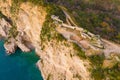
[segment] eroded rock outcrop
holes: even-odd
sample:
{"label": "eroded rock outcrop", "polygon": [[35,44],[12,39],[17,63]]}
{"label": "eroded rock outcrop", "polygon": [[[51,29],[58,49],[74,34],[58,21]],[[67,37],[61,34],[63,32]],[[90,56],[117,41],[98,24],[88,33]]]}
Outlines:
{"label": "eroded rock outcrop", "polygon": [[0,33],[1,37],[7,37],[7,35],[11,27],[11,25],[3,18],[1,18],[0,21]]}
{"label": "eroded rock outcrop", "polygon": [[73,48],[71,43],[67,42],[67,44],[71,47],[67,47],[63,44],[66,43],[66,42],[59,43],[55,41],[52,41],[46,45],[44,50],[41,52],[37,51],[37,52],[41,57],[41,61],[38,62],[38,65],[42,73],[45,80],[72,80],[89,80],[91,79],[90,74],[88,70],[90,66],[89,63],[89,61],[85,60],[81,60],[76,54],[75,50]]}
{"label": "eroded rock outcrop", "polygon": [[[2,38],[3,36],[6,40],[4,47],[5,47],[7,53],[14,53],[17,47],[18,47],[24,52],[28,52],[35,47],[35,46],[40,44],[40,34],[42,26],[43,23],[45,19],[46,13],[43,7],[34,6],[30,3],[25,3],[20,5],[20,8],[18,12],[17,11],[18,15],[13,16],[17,18],[13,18],[11,11],[10,13],[10,9],[12,2],[11,0],[8,0],[4,2],[2,0],[1,2],[0,11],[2,12],[1,14],[5,16],[10,20],[12,21],[12,18],[13,20],[15,22],[11,23],[8,21],[4,19],[4,17],[0,19],[0,34]],[[15,34],[15,36],[13,36],[10,34]],[[11,18],[9,18],[10,16]]]}
{"label": "eroded rock outcrop", "polygon": [[[5,2],[1,1],[0,2],[0,10],[3,14],[4,15],[13,22],[11,23],[3,18],[0,18],[0,36],[5,38],[5,42],[4,46],[6,50],[7,53],[14,53],[18,46],[23,52],[27,52],[34,48],[37,54],[40,56],[41,60],[39,60],[37,64],[41,72],[44,79],[45,80],[93,80],[89,71],[90,66],[90,62],[89,60],[81,59],[76,53],[76,49],[75,51],[71,42],[75,43],[81,47],[84,52],[85,52],[86,56],[97,55],[105,54],[106,58],[108,58],[111,53],[120,54],[120,46],[110,42],[110,41],[103,39],[98,36],[97,36],[82,28],[78,27],[70,17],[64,10],[63,12],[65,13],[67,22],[68,24],[65,23],[57,17],[53,16],[52,15],[52,19],[55,20],[56,26],[56,31],[64,36],[67,40],[61,42],[57,42],[57,40],[53,40],[49,41],[44,44],[44,48],[43,50],[41,45],[42,43],[40,38],[41,32],[43,26],[42,26],[46,18],[47,13],[44,7],[40,6],[32,5],[33,4],[27,2],[23,3],[21,3],[15,19],[13,21],[12,14],[11,12],[10,14],[11,1],[12,0],[6,0]],[[103,64],[110,63],[113,61],[109,61],[105,60]],[[103,67],[108,67],[107,65],[103,65]],[[116,58],[115,58],[115,60],[120,60]],[[14,37],[12,34],[14,34],[15,33]],[[112,64],[109,65],[113,66]]]}
{"label": "eroded rock outcrop", "polygon": [[[7,27],[11,27],[6,29],[10,29],[8,31],[2,29],[6,27],[5,26],[1,27],[1,32],[0,34],[6,38],[6,41],[4,45],[5,48],[7,53],[14,53],[17,47],[19,47],[22,51],[26,52],[31,50],[31,48],[35,48],[36,53],[41,57],[41,59],[38,63],[38,65],[42,73],[44,79],[46,80],[49,78],[52,80],[79,80],[80,78],[83,80],[89,80],[90,78],[90,74],[88,70],[89,62],[89,61],[80,60],[80,58],[76,55],[74,50],[73,49],[71,44],[69,43],[67,43],[71,45],[71,48],[66,48],[66,46],[62,44],[65,44],[63,43],[59,43],[57,47],[56,43],[57,44],[56,40],[55,42],[48,42],[44,50],[41,50],[41,45],[40,34],[42,27],[42,25],[45,20],[45,18],[47,14],[45,11],[45,9],[43,7],[33,6],[29,3],[23,3],[25,4],[21,4],[20,7],[17,17],[14,23],[16,24],[15,32],[16,30],[17,32],[17,33],[15,37],[9,35],[11,29],[13,25],[12,26],[9,22],[5,21],[8,25]],[[8,7],[8,5],[6,6],[7,8],[5,9],[1,9],[1,10],[5,16],[10,17],[11,17],[11,13],[9,13]],[[7,12],[5,15],[4,12],[7,11]],[[71,57],[72,54],[75,57]],[[2,21],[1,24],[4,24]],[[11,6],[10,4],[9,6]],[[12,32],[11,34],[13,34]],[[64,49],[66,50],[63,50]]]}

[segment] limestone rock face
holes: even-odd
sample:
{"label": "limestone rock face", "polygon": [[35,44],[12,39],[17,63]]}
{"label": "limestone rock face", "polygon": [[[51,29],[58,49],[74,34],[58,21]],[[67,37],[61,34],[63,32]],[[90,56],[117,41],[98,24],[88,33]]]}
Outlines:
{"label": "limestone rock face", "polygon": [[[4,14],[5,18],[8,18],[6,19],[8,20],[4,19],[4,17],[0,19],[0,35],[1,39],[3,36],[6,40],[5,45],[4,45],[7,52],[10,53],[14,53],[16,48],[18,47],[24,52],[28,52],[35,47],[40,45],[40,34],[43,22],[44,22],[46,14],[45,9],[41,6],[42,7],[35,6],[30,3],[24,3],[20,5],[20,8],[18,12],[18,15],[14,16],[17,17],[13,20],[11,19],[13,19],[11,15],[13,14],[10,12],[10,8],[12,5],[10,4],[12,4],[11,0],[7,0],[4,2],[5,1],[0,1],[0,10],[3,16]],[[15,37],[11,36],[11,34],[14,34],[15,32]],[[10,22],[8,21],[12,21],[12,23]],[[11,47],[13,48],[10,48]]]}
{"label": "limestone rock face", "polygon": [[48,80],[91,80],[90,74],[88,70],[90,66],[89,63],[89,61],[85,60],[81,60],[76,54],[71,44],[71,43],[68,42],[67,45],[68,43],[70,47],[66,47],[64,44],[64,42],[62,43],[57,43],[56,41],[52,41],[54,42],[51,42],[46,45],[44,50],[40,52],[38,50],[37,52],[39,56],[40,54],[41,58],[41,59],[38,63],[38,65],[40,69],[44,79],[46,80],[50,79]]}
{"label": "limestone rock face", "polygon": [[11,14],[10,9],[12,4],[12,0],[7,0],[3,1],[5,0],[0,0],[0,10],[5,16],[10,17],[11,17]]}
{"label": "limestone rock face", "polygon": [[[44,49],[42,49],[42,43],[40,37],[40,36],[44,21],[45,21],[47,13],[45,8],[41,6],[37,6],[27,2],[23,3],[20,4],[18,13],[17,14],[15,19],[13,21],[12,14],[10,11],[10,8],[12,3],[11,0],[5,0],[5,2],[2,0],[0,0],[0,10],[2,13],[7,19],[7,20],[4,18],[0,18],[0,37],[4,37],[5,38],[5,42],[4,46],[6,50],[7,53],[14,53],[18,46],[23,52],[27,52],[32,50],[30,49],[35,49],[36,53],[40,56],[40,59],[37,64],[41,72],[44,79],[45,80],[93,80],[89,71],[90,65],[90,64],[89,60],[86,60],[79,58],[74,48],[73,47],[72,42],[77,44],[84,51],[86,56],[97,55],[104,54],[106,57],[107,58],[111,53],[120,54],[120,46],[113,43],[107,40],[103,39],[96,38],[96,35],[93,34],[87,31],[82,28],[77,27],[73,22],[69,15],[63,11],[68,17],[68,24],[63,23],[63,21],[57,18],[53,19],[54,20],[58,20],[58,23],[62,23],[58,26],[56,26],[55,30],[60,34],[68,40],[65,41],[57,42],[57,40],[51,40],[50,42],[46,42],[44,45]],[[108,60],[104,61],[104,64],[113,62],[111,61],[106,61]],[[104,65],[104,67],[109,67],[106,65]],[[70,46],[68,46],[64,45],[66,44]],[[15,34],[14,36],[11,34]],[[12,22],[12,23],[10,22],[11,20]],[[54,17],[56,16],[51,16]],[[76,26],[71,26],[74,25]]]}
{"label": "limestone rock face", "polygon": [[5,42],[4,46],[7,53],[14,53],[16,49],[17,45],[16,46],[15,39],[14,38],[10,38],[7,42]]}
{"label": "limestone rock face", "polygon": [[38,43],[39,41],[40,43],[40,34],[42,27],[42,25],[45,20],[46,15],[45,8],[41,7],[43,6],[39,7],[34,5],[32,5],[29,3],[23,3],[22,5],[21,3],[20,9],[22,10],[19,11],[18,18],[16,21],[17,26],[17,30],[20,31],[24,31],[29,38],[29,42],[30,41],[34,44],[32,45],[37,45]]}
{"label": "limestone rock face", "polygon": [[0,21],[0,33],[1,37],[7,37],[7,35],[9,31],[9,30],[11,27],[11,25],[3,18],[1,18]]}
{"label": "limestone rock face", "polygon": [[[4,45],[5,48],[8,53],[12,53],[15,52],[16,48],[19,47],[22,51],[26,52],[30,51],[31,48],[35,48],[36,53],[41,57],[41,60],[37,63],[39,68],[41,71],[42,75],[44,79],[45,80],[46,80],[49,78],[51,80],[80,80],[78,79],[85,80],[89,80],[91,79],[90,74],[88,70],[89,66],[89,61],[85,60],[85,61],[80,59],[76,54],[74,50],[73,49],[72,45],[69,42],[68,44],[72,46],[67,48],[64,44],[65,43],[57,43],[56,41],[50,42],[49,42],[44,46],[46,46],[44,50],[41,50],[41,43],[40,36],[43,23],[45,20],[47,14],[44,8],[39,6],[34,6],[29,3],[24,3],[20,5],[20,9],[17,16],[16,15],[17,19],[15,21],[17,34],[15,38],[11,37],[9,37],[9,40],[7,36],[9,36],[9,30],[7,31],[8,33],[6,34],[2,32],[3,30],[1,29],[2,36],[5,35],[7,40]],[[10,17],[11,17],[11,14],[5,14],[5,16]],[[5,12],[3,8],[3,15],[4,13]],[[9,24],[9,26],[10,26],[12,27],[13,26]],[[10,11],[6,12],[9,13],[9,12]],[[73,56],[73,57],[71,56],[72,54]],[[0,28],[2,28],[1,26]]]}

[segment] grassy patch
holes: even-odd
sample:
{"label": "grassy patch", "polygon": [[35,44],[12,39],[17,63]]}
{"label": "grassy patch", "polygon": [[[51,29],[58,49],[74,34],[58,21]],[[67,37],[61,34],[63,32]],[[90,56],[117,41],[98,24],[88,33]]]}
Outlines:
{"label": "grassy patch", "polygon": [[76,52],[77,56],[78,56],[83,59],[86,59],[85,53],[77,44],[73,43],[73,47],[75,51],[76,49]]}
{"label": "grassy patch", "polygon": [[116,66],[110,69],[104,69],[104,73],[106,77],[107,77],[111,80],[120,80],[120,70],[117,64]]}
{"label": "grassy patch", "polygon": [[103,61],[104,59],[104,55],[98,56],[97,54],[96,56],[92,56],[88,57],[89,61],[93,64],[91,64],[92,68],[91,73],[92,78],[99,80],[101,80],[105,78],[105,75],[103,74],[104,70],[102,68]]}
{"label": "grassy patch", "polygon": [[0,10],[0,18],[3,18],[4,16]]}
{"label": "grassy patch", "polygon": [[9,37],[11,37],[15,38],[18,34],[17,27],[14,25],[10,28],[9,32],[8,36],[9,34]]}
{"label": "grassy patch", "polygon": [[120,70],[118,66],[118,64],[112,68],[110,69],[107,68],[105,69],[102,68],[102,65],[105,58],[104,55],[98,55],[94,56],[88,57],[88,59],[91,63],[92,69],[91,70],[91,74],[92,78],[99,80],[106,80],[108,78],[110,80],[119,80],[120,79],[119,74],[120,76]]}
{"label": "grassy patch", "polygon": [[65,18],[64,14],[63,13],[60,8],[53,4],[48,4],[46,8],[47,14],[46,20],[43,25],[40,37],[41,37],[42,42],[47,41],[45,40],[50,41],[51,39],[55,39],[59,41],[65,40],[63,36],[57,33],[55,29],[56,25],[54,24],[52,18],[51,20],[51,15],[61,16],[60,17],[63,21]]}

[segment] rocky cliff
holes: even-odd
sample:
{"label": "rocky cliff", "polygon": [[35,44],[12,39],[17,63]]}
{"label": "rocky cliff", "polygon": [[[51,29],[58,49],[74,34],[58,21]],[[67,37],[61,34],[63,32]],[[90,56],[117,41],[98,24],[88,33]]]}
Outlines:
{"label": "rocky cliff", "polygon": [[[37,64],[41,72],[44,79],[45,80],[93,80],[98,78],[98,80],[105,79],[111,79],[112,74],[108,72],[107,71],[115,67],[118,67],[115,70],[120,68],[119,64],[120,62],[119,56],[120,52],[120,45],[114,43],[92,33],[78,26],[74,22],[74,21],[69,14],[69,13],[66,8],[59,6],[54,5],[56,4],[42,4],[43,1],[41,0],[37,2],[37,0],[35,1],[30,0],[26,1],[22,0],[18,1],[19,0],[0,0],[0,39],[4,39],[5,41],[4,46],[8,54],[14,53],[17,48],[19,48],[24,52],[28,52],[34,49],[40,58],[40,59]],[[104,71],[103,75],[101,74],[102,72],[100,71]],[[116,76],[120,74],[119,72],[115,72],[118,74]],[[120,76],[115,79],[120,79]],[[109,75],[107,76],[104,75]],[[104,77],[101,76],[106,76]]]}

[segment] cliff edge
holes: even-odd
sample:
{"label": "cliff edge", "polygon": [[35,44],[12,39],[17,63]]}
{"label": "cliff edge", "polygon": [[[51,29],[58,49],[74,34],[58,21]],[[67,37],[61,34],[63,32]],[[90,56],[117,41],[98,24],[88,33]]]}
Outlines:
{"label": "cliff edge", "polygon": [[[109,73],[109,70],[114,71],[118,70],[118,72],[116,72],[117,76],[120,74],[119,70],[120,68],[120,61],[119,57],[120,51],[120,45],[100,37],[99,35],[96,35],[81,27],[76,24],[74,20],[65,7],[56,5],[51,3],[46,3],[42,0],[37,1],[31,0],[26,1],[22,0],[18,1],[19,0],[1,0],[0,3],[0,39],[4,39],[5,41],[4,46],[7,53],[10,54],[14,53],[17,48],[19,48],[24,52],[28,52],[34,49],[37,55],[40,56],[40,60],[36,63],[41,71],[44,80],[96,80],[98,77],[98,80],[102,80],[103,79],[107,80],[111,79],[112,73]],[[120,76],[115,79],[120,79]],[[100,73],[105,72],[102,74]]]}

